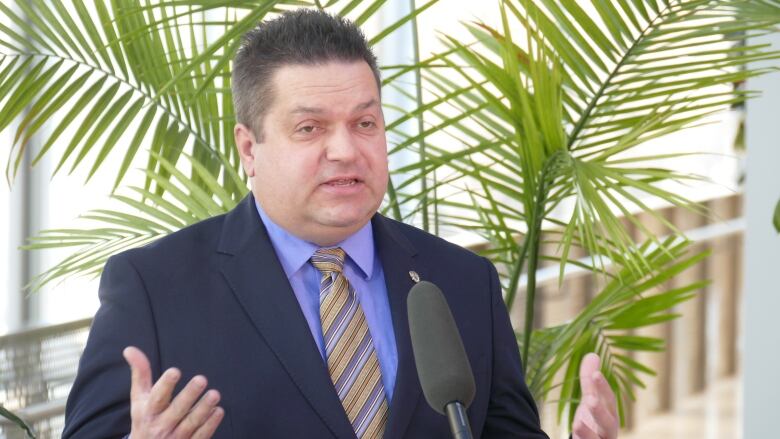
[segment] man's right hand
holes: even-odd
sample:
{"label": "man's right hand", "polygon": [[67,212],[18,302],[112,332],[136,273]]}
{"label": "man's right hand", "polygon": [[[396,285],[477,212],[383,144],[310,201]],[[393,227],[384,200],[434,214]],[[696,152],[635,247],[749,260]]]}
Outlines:
{"label": "man's right hand", "polygon": [[151,370],[148,359],[142,351],[134,347],[127,347],[123,352],[124,357],[130,366],[132,375],[130,396],[132,425],[130,438],[211,438],[224,416],[224,409],[217,407],[220,397],[219,392],[212,389],[203,394],[207,384],[206,378],[200,375],[194,376],[174,399],[172,393],[181,376],[181,372],[173,367],[165,371],[157,382],[152,385]]}

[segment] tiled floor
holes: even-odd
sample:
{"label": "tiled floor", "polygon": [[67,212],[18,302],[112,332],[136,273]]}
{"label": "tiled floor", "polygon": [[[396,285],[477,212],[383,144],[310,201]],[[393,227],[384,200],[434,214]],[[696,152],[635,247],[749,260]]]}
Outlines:
{"label": "tiled floor", "polygon": [[620,434],[620,439],[742,439],[741,428],[741,386],[739,377],[732,377],[712,384],[705,393],[694,396],[684,401],[673,412],[655,416],[649,419],[634,431]]}

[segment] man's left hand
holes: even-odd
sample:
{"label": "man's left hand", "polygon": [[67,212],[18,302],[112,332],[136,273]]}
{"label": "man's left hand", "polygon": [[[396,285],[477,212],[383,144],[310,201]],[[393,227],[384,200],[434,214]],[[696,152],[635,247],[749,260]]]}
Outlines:
{"label": "man's left hand", "polygon": [[600,371],[600,359],[598,355],[591,353],[584,357],[580,369],[580,380],[582,399],[575,413],[572,430],[574,439],[616,439],[619,426],[616,399],[614,394],[607,381]]}

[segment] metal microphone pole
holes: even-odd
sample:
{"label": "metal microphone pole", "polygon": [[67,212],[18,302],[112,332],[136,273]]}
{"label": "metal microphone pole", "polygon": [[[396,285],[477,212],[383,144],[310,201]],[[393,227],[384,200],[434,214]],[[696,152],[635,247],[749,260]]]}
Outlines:
{"label": "metal microphone pole", "polygon": [[472,433],[469,424],[468,418],[466,414],[466,409],[462,403],[457,400],[446,405],[446,411],[452,434],[454,439],[472,439]]}

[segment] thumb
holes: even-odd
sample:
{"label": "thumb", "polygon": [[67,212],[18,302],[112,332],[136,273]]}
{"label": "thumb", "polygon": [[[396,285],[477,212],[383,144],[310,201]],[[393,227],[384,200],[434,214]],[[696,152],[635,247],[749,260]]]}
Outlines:
{"label": "thumb", "polygon": [[135,399],[141,395],[147,393],[151,390],[152,385],[150,364],[148,359],[144,353],[139,349],[132,346],[128,346],[123,350],[123,355],[131,369],[131,390],[130,394],[131,400]]}
{"label": "thumb", "polygon": [[589,353],[582,360],[579,373],[580,379],[581,392],[583,396],[597,393],[596,387],[592,375],[600,370],[600,357],[594,353]]}

